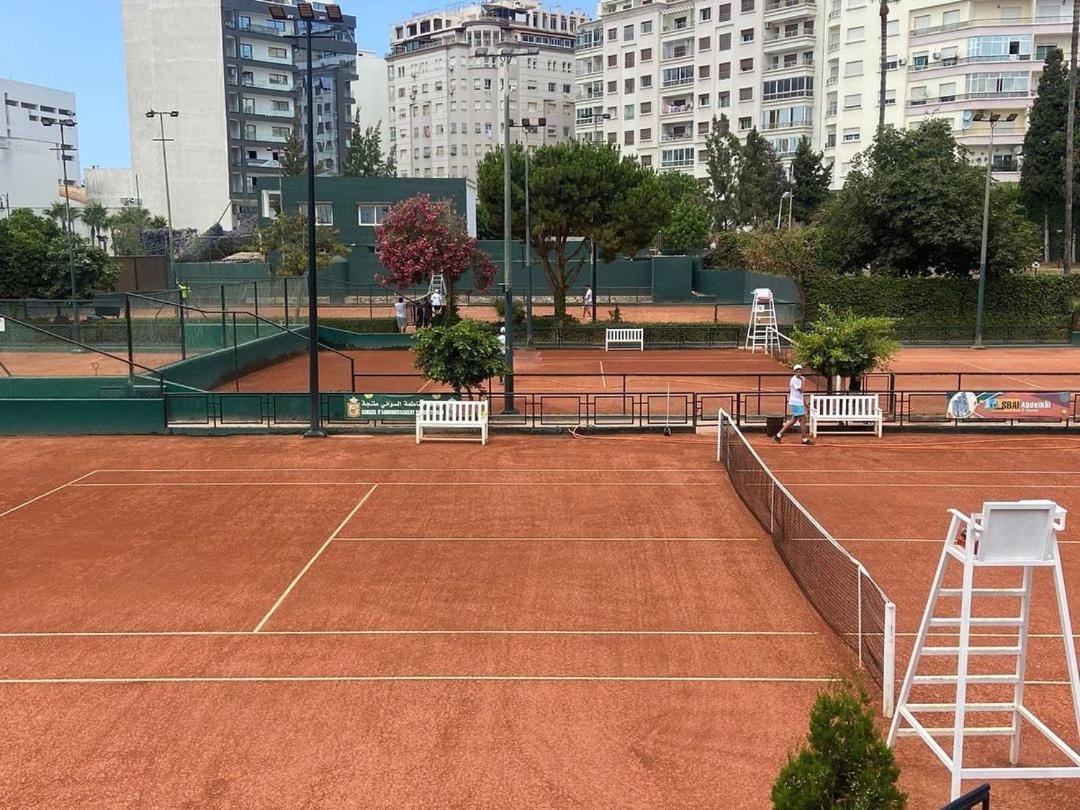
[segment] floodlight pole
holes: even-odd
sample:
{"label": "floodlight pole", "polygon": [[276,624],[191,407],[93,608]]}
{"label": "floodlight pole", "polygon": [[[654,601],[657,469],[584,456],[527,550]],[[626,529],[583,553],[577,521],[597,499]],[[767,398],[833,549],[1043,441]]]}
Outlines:
{"label": "floodlight pole", "polygon": [[73,119],[50,119],[42,119],[42,125],[50,126],[55,122],[60,128],[60,139],[59,152],[62,168],[64,191],[65,219],[65,233],[67,246],[69,270],[69,279],[72,302],[73,336],[74,340],[78,345],[76,352],[81,348],[81,328],[77,292],[72,225],[68,181],[66,167],[68,146],[66,142],[64,131],[65,127],[75,127]]}
{"label": "floodlight pole", "polygon": [[167,115],[171,117],[179,117],[178,111],[163,112],[151,110],[146,113],[146,118],[158,117],[160,126],[160,138],[155,140],[161,142],[162,150],[164,182],[165,186],[168,231],[167,232],[167,266],[169,278],[175,283],[175,276],[173,262],[174,253],[173,234],[173,222],[171,212],[171,198],[169,184],[166,143],[169,139],[165,139],[164,126],[164,117]]}
{"label": "floodlight pole", "polygon": [[316,235],[316,214],[315,187],[313,69],[312,52],[312,20],[308,19],[305,24],[306,70],[306,86],[307,102],[306,121],[308,146],[307,153],[308,186],[307,223],[308,249],[309,353],[309,427],[304,436],[310,438],[321,438],[327,435],[321,424],[320,389],[318,345],[319,341],[318,322]]}
{"label": "floodlight pole", "polygon": [[527,281],[526,298],[526,345],[532,349],[533,343],[533,298],[530,246],[531,233],[530,224],[530,204],[529,165],[530,161],[528,139],[528,128],[523,128],[525,148],[525,201],[524,266]]}
{"label": "floodlight pole", "polygon": [[988,236],[989,212],[991,184],[994,134],[996,123],[996,119],[991,115],[990,120],[990,134],[986,168],[980,257],[975,336],[973,348],[983,348],[983,330],[984,308],[987,268]]}

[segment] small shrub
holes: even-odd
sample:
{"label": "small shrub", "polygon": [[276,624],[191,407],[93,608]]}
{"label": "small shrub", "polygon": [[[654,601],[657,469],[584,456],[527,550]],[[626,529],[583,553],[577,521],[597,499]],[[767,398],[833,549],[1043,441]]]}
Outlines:
{"label": "small shrub", "polygon": [[908,798],[896,785],[900,771],[895,764],[892,751],[881,738],[866,691],[846,683],[840,683],[819,694],[810,712],[808,737],[803,747],[789,757],[774,784],[771,795],[774,810],[831,810],[838,807],[847,810],[904,810]]}
{"label": "small shrub", "polygon": [[493,335],[487,325],[471,319],[463,319],[450,326],[434,325],[418,332],[413,342],[414,362],[426,379],[451,386],[456,394],[482,388],[483,383],[490,378],[503,375],[506,371],[503,359],[503,348],[497,337]]}
{"label": "small shrub", "polygon": [[[512,302],[512,320],[515,325],[524,323],[526,315],[525,308],[521,301],[514,299]],[[505,299],[496,297],[494,307],[500,319],[505,322]]]}
{"label": "small shrub", "polygon": [[609,318],[612,323],[621,323],[622,321],[621,311],[617,304],[614,309],[609,312]]}

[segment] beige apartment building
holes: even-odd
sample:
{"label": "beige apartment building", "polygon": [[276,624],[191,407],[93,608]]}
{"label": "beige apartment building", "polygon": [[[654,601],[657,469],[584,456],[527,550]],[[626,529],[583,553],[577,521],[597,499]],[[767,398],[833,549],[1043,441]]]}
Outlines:
{"label": "beige apartment building", "polygon": [[[535,146],[569,140],[574,136],[574,43],[579,28],[587,19],[584,12],[545,8],[531,0],[495,0],[416,15],[393,28],[387,63],[390,117],[389,138],[396,155],[400,177],[475,177],[476,164],[488,151],[501,147],[504,86],[509,72],[513,140]],[[502,59],[474,56],[476,48],[497,49],[501,46],[537,48],[539,55],[514,57],[507,68]],[[546,125],[526,135],[519,124],[526,118],[534,128],[542,118]]]}
{"label": "beige apartment building", "polygon": [[[598,20],[584,25],[577,38],[575,134],[582,140],[604,139],[659,170],[681,170],[703,178],[706,172],[705,141],[713,116],[727,115],[733,131],[742,135],[756,126],[783,159],[790,159],[801,136],[808,136],[834,166],[833,185],[841,185],[855,156],[871,142],[877,124],[881,33],[878,3],[868,0],[731,0],[604,0]],[[976,164],[991,160],[998,180],[1017,180],[1024,132],[1047,49],[1057,45],[1067,54],[1072,9],[1067,0],[1029,0],[1011,5],[931,0],[892,2],[887,28],[886,123],[910,127],[929,117],[946,118]],[[996,116],[993,151],[989,154],[990,119]]]}

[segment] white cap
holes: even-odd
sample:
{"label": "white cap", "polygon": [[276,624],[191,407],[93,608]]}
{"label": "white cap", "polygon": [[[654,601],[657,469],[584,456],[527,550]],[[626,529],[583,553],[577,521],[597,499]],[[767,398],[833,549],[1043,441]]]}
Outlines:
{"label": "white cap", "polygon": [[803,369],[803,366],[800,364],[795,364],[793,367],[793,371],[799,371]]}

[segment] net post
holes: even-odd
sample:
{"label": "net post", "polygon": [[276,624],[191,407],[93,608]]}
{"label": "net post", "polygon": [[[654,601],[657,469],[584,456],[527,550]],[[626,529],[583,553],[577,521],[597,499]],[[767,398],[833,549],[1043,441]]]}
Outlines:
{"label": "net post", "polygon": [[856,570],[857,581],[856,585],[857,611],[857,638],[858,662],[861,669],[863,666],[863,630],[862,626],[863,622],[862,616],[863,612],[862,597],[862,584],[864,569],[860,563]]}
{"label": "net post", "polygon": [[255,338],[259,338],[259,306],[258,283],[253,281],[254,297],[255,334]]}
{"label": "net post", "polygon": [[717,423],[718,428],[717,433],[716,456],[716,460],[719,464],[722,460],[722,445],[723,425],[723,421],[725,414],[723,409],[719,409]]}
{"label": "net post", "polygon": [[133,335],[131,305],[130,295],[125,294],[124,298],[125,308],[126,334],[127,346],[128,364],[129,384],[134,386],[134,358]]}
{"label": "net post", "polygon": [[884,626],[884,652],[882,685],[883,693],[883,713],[886,718],[892,718],[895,707],[895,688],[896,640],[896,605],[891,601],[886,601],[885,605]]}
{"label": "net post", "polygon": [[285,328],[289,329],[289,311],[288,288],[288,278],[287,276],[283,278],[283,296],[284,320]]}
{"label": "net post", "polygon": [[228,347],[227,328],[226,302],[225,287],[223,283],[220,287],[221,326],[222,336],[222,347]]}
{"label": "net post", "polygon": [[185,312],[184,299],[182,293],[178,291],[178,312],[180,336],[180,346],[181,360],[186,359],[186,333]]}

